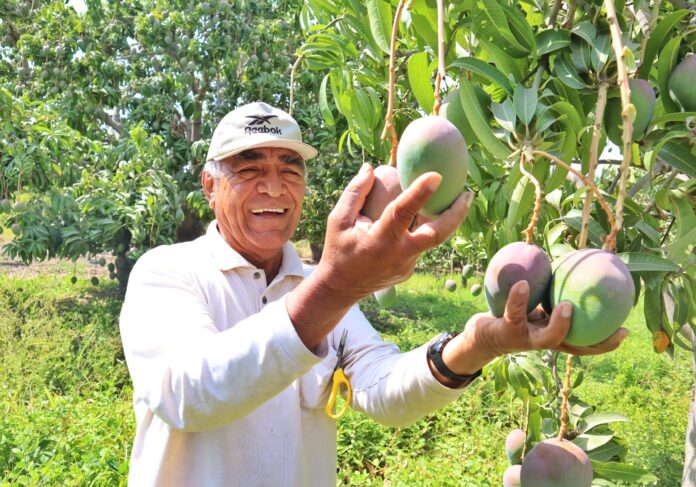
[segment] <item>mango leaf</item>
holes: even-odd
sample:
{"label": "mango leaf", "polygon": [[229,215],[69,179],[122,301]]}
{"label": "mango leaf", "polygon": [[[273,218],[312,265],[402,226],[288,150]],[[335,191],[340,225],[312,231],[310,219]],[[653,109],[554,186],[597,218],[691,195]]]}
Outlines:
{"label": "mango leaf", "polygon": [[537,45],[533,30],[528,23],[524,15],[517,9],[518,2],[517,4],[505,5],[504,11],[508,20],[508,25],[514,36],[520,44],[530,51],[531,56],[535,58],[538,54]]}
{"label": "mango leaf", "polygon": [[541,55],[558,50],[562,49],[570,45],[571,39],[571,35],[570,31],[563,29],[547,29],[536,34],[537,54]]}
{"label": "mango leaf", "polygon": [[596,30],[594,26],[591,22],[587,21],[583,21],[574,25],[571,31],[571,33],[580,37],[586,41],[591,46],[596,35]]}
{"label": "mango leaf", "polygon": [[630,421],[625,416],[614,413],[599,413],[584,417],[579,426],[580,434],[585,433],[598,426],[608,424],[614,422],[623,422]]}
{"label": "mango leaf", "polygon": [[657,127],[663,126],[668,123],[675,122],[685,122],[689,119],[692,118],[696,120],[696,112],[678,112],[676,113],[669,113],[657,117],[652,121],[652,125],[659,126]]}
{"label": "mango leaf", "polygon": [[390,4],[382,0],[366,0],[369,21],[372,34],[377,44],[386,54],[390,54],[391,34],[393,18]]}
{"label": "mango leaf", "polygon": [[696,178],[696,157],[689,150],[686,144],[671,140],[664,144],[658,154],[663,160],[679,171],[693,178]]}
{"label": "mango leaf", "polygon": [[496,138],[487,122],[481,107],[478,102],[473,86],[465,77],[461,77],[459,81],[459,94],[462,107],[469,117],[470,125],[483,145],[491,154],[500,159],[507,159],[510,153],[509,149],[499,140]]}
{"label": "mango leaf", "polygon": [[538,99],[537,96],[537,90],[534,88],[526,88],[522,85],[518,85],[515,89],[513,97],[514,108],[518,118],[526,126],[528,126],[534,116],[537,106]]}
{"label": "mango leaf", "polygon": [[319,100],[319,105],[320,111],[324,119],[328,126],[333,126],[335,123],[335,121],[328,104],[327,95],[327,84],[329,80],[329,75],[327,74],[323,79],[320,87]]}
{"label": "mango leaf", "polygon": [[409,83],[412,91],[421,108],[427,113],[431,113],[434,103],[434,93],[431,81],[431,77],[432,73],[429,68],[428,53],[424,52],[418,52],[410,57],[407,64],[407,70]]}
{"label": "mango leaf", "polygon": [[462,57],[464,58],[459,58],[452,62],[449,67],[462,68],[480,75],[484,77],[505,90],[508,94],[513,95],[513,86],[503,73],[494,66],[479,59],[472,57]]}
{"label": "mango leaf", "polygon": [[595,449],[605,445],[610,442],[613,438],[613,434],[581,434],[572,440],[573,444],[574,443],[587,452]]}
{"label": "mango leaf", "polygon": [[436,52],[438,47],[437,24],[437,12],[436,8],[428,6],[428,2],[423,1],[421,2],[414,2],[411,12],[411,21],[413,29],[420,38]]}
{"label": "mango leaf", "polygon": [[630,273],[631,272],[677,272],[680,270],[680,266],[658,255],[645,253],[632,252],[618,253],[617,255],[626,265]]}
{"label": "mango leaf", "polygon": [[502,103],[491,103],[491,109],[495,119],[502,128],[511,133],[515,132],[516,119],[516,115],[512,100],[508,98]]}
{"label": "mango leaf", "polygon": [[582,80],[572,64],[568,61],[567,56],[564,55],[556,57],[554,66],[555,72],[559,80],[564,84],[570,88],[578,90],[590,87]]}
{"label": "mango leaf", "polygon": [[[493,42],[489,42],[483,39],[479,39],[479,42],[485,51],[490,57],[492,61],[502,72],[512,76],[514,80],[521,81],[524,77],[523,71],[518,62],[503,49],[502,49]],[[513,90],[511,86],[509,93],[512,94]]]}
{"label": "mango leaf", "polygon": [[614,58],[614,55],[611,44],[611,36],[608,34],[603,34],[597,36],[593,41],[591,55],[592,64],[595,72],[601,72],[608,61]]}
{"label": "mango leaf", "polygon": [[667,15],[656,24],[654,30],[651,32],[643,52],[642,62],[638,73],[638,77],[647,80],[656,55],[663,47],[668,40],[669,33],[676,27],[679,22],[689,14],[689,10],[677,10]]}
{"label": "mango leaf", "polygon": [[[601,237],[606,233],[599,223],[594,219],[590,217],[589,228],[589,238],[593,245],[600,248],[603,244]],[[562,221],[580,233],[582,222],[582,210],[578,209],[571,209],[566,215],[562,217]]]}
{"label": "mango leaf", "polygon": [[679,107],[675,101],[673,101],[670,95],[668,82],[671,74],[677,62],[682,36],[674,36],[665,46],[662,50],[658,59],[657,67],[658,73],[657,79],[658,88],[661,95],[660,100],[664,108],[666,113],[679,112]]}
{"label": "mango leaf", "polygon": [[622,444],[615,437],[613,440],[588,452],[587,453],[591,460],[596,461],[605,462],[615,458],[622,458],[625,454],[627,450],[626,446]]}
{"label": "mango leaf", "polygon": [[[526,215],[533,206],[535,197],[534,185],[525,176],[519,180],[512,194],[505,224],[506,229],[511,232],[522,222],[522,218]],[[542,182],[549,169],[549,161],[545,160],[537,160],[531,173],[538,180]]]}
{"label": "mango leaf", "polygon": [[475,18],[475,27],[482,38],[490,37],[514,57],[524,57],[528,56],[530,52],[529,48],[521,44],[513,34],[509,27],[505,11],[496,0],[478,1],[476,5],[478,9]]}
{"label": "mango leaf", "polygon": [[581,117],[573,105],[565,101],[560,101],[549,106],[549,111],[553,111],[561,115],[565,116],[568,122],[572,126],[573,130],[577,133],[581,132],[584,126],[583,121]]}
{"label": "mango leaf", "polygon": [[654,482],[658,480],[654,475],[640,468],[628,464],[615,462],[601,462],[592,460],[592,469],[596,475],[610,480],[630,482]]}

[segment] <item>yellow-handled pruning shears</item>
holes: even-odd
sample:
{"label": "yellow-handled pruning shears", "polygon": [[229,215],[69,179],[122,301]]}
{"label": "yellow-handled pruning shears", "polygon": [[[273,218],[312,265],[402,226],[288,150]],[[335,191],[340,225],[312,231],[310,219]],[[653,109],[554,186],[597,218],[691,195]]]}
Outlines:
{"label": "yellow-handled pruning shears", "polygon": [[[337,362],[333,372],[331,393],[325,408],[326,414],[333,419],[338,419],[344,415],[347,410],[352,398],[352,390],[351,385],[343,370],[343,356],[347,334],[347,329],[344,329],[339,344],[337,351]],[[343,408],[334,414],[334,409],[341,385],[345,386],[346,390],[346,396]]]}

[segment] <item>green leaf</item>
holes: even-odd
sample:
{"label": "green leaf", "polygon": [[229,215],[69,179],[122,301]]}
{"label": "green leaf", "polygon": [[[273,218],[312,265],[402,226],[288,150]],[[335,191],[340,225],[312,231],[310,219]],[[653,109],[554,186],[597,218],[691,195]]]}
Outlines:
{"label": "green leaf", "polygon": [[533,88],[526,88],[522,85],[518,85],[515,89],[513,99],[514,106],[518,119],[526,126],[528,126],[534,116],[537,105],[537,90]]}
{"label": "green leaf", "polygon": [[578,90],[590,87],[581,78],[570,61],[569,62],[565,55],[556,57],[555,64],[554,63],[555,72],[559,80],[568,87]]}
{"label": "green leaf", "polygon": [[587,452],[603,446],[610,442],[613,438],[613,434],[581,434],[572,440],[573,444],[574,443]]}
{"label": "green leaf", "polygon": [[[600,248],[603,244],[601,237],[606,233],[598,222],[592,218],[590,218],[589,227],[589,238],[593,245]],[[582,220],[582,210],[578,209],[571,209],[566,215],[562,217],[562,221],[575,230],[579,232],[581,230]]]}
{"label": "green leaf", "polygon": [[374,38],[377,44],[386,54],[390,54],[391,34],[393,18],[390,4],[382,0],[366,0],[369,21],[371,30]]}
{"label": "green leaf", "polygon": [[[517,183],[510,199],[510,203],[505,224],[506,229],[511,233],[516,227],[516,226],[523,222],[523,217],[528,214],[534,203],[535,197],[535,188],[531,181],[524,175]],[[549,169],[549,160],[541,159],[534,164],[534,168],[531,172],[536,179],[542,182]]]}
{"label": "green leaf", "polygon": [[517,5],[520,3],[514,3],[511,5],[504,5],[504,11],[508,20],[508,24],[511,31],[518,42],[522,45],[530,52],[530,56],[535,57],[539,55],[536,41],[533,30],[528,23],[524,15],[518,10]]}
{"label": "green leaf", "polygon": [[690,118],[696,119],[696,112],[679,112],[675,113],[669,113],[657,117],[652,121],[652,125],[663,126],[668,123],[675,122],[686,122]]}
{"label": "green leaf", "polygon": [[581,117],[573,105],[565,101],[560,101],[549,106],[549,111],[554,111],[560,115],[564,115],[566,119],[576,133],[581,132],[584,126],[583,121]]}
{"label": "green leaf", "polygon": [[464,77],[461,77],[459,81],[459,94],[463,109],[468,116],[472,128],[484,147],[493,155],[500,159],[507,159],[510,153],[509,149],[499,140],[496,138],[487,122],[484,114],[479,104],[472,83]]}
{"label": "green leaf", "polygon": [[503,73],[494,66],[479,59],[472,57],[463,57],[457,59],[451,63],[449,67],[460,68],[468,70],[480,75],[486,78],[498,86],[504,89],[508,94],[513,95],[513,86]]}
{"label": "green leaf", "polygon": [[598,447],[587,453],[591,460],[596,461],[605,462],[617,457],[620,458],[626,453],[627,449],[625,446],[617,442],[615,437],[614,440],[609,442],[602,446]]}
{"label": "green leaf", "polygon": [[642,469],[628,464],[615,462],[601,462],[592,460],[592,467],[595,474],[606,479],[618,481],[633,482],[654,482],[658,480],[654,475]]}
{"label": "green leaf", "polygon": [[563,29],[547,29],[536,34],[537,54],[542,55],[562,49],[570,45],[571,39],[571,35],[570,31]]}
{"label": "green leaf", "polygon": [[654,254],[632,252],[618,253],[617,255],[626,265],[630,272],[677,272],[681,269],[679,266],[671,261]]}
{"label": "green leaf", "polygon": [[593,67],[595,72],[600,72],[609,60],[614,58],[611,42],[611,36],[608,34],[597,35],[592,44],[591,58]]}
{"label": "green leaf", "polygon": [[679,107],[676,102],[671,99],[669,92],[669,79],[674,68],[677,62],[682,36],[674,36],[665,46],[662,50],[658,59],[657,67],[658,73],[657,79],[660,96],[660,100],[664,108],[667,113],[679,111]]}
{"label": "green leaf", "polygon": [[413,29],[417,35],[421,38],[436,52],[438,48],[437,23],[437,12],[436,8],[429,6],[427,2],[424,1],[420,2],[415,2],[411,11],[411,21]]}
{"label": "green leaf", "polygon": [[596,30],[594,26],[591,22],[587,21],[583,21],[574,25],[571,31],[571,33],[580,37],[585,40],[591,46],[596,36]]}
{"label": "green leaf", "polygon": [[656,55],[660,49],[664,46],[667,41],[669,33],[676,27],[679,22],[689,14],[689,10],[678,10],[669,14],[659,21],[650,35],[643,51],[642,63],[638,72],[638,77],[647,80]]}
{"label": "green leaf", "polygon": [[502,103],[491,103],[491,109],[495,119],[502,128],[511,133],[515,132],[516,120],[516,115],[512,100],[508,98]]}
{"label": "green leaf", "polygon": [[[492,61],[502,72],[512,76],[514,80],[521,81],[524,77],[523,71],[518,62],[509,54],[505,50],[498,47],[495,43],[480,39],[479,42]],[[512,87],[509,92],[511,95],[513,91]]]}
{"label": "green leaf", "polygon": [[584,417],[580,424],[580,428],[579,429],[580,433],[585,433],[598,426],[609,424],[613,422],[623,422],[630,421],[625,416],[614,413],[599,413]]}
{"label": "green leaf", "polygon": [[320,87],[319,100],[319,107],[323,117],[329,127],[335,125],[335,121],[328,104],[327,95],[327,84],[329,80],[329,75],[327,74],[323,79]]}
{"label": "green leaf", "polygon": [[434,89],[431,82],[431,78],[432,72],[429,68],[428,52],[418,52],[410,57],[407,63],[407,71],[409,83],[412,91],[420,107],[428,114],[432,112],[434,101]]}
{"label": "green leaf", "polygon": [[696,178],[696,156],[693,155],[686,144],[671,140],[663,145],[661,150],[658,152],[658,156],[662,158],[666,162],[679,171],[693,178]]}

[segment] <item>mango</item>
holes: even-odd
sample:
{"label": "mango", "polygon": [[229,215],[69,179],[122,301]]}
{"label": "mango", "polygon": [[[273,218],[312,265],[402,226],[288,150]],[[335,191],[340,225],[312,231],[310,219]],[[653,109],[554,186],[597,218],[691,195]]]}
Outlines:
{"label": "mango", "polygon": [[530,291],[527,312],[532,311],[543,299],[548,287],[551,277],[551,263],[547,254],[539,247],[522,242],[514,242],[503,247],[492,258],[486,270],[484,281],[484,290],[487,303],[492,314],[497,317],[503,316],[510,289],[517,282],[525,279],[528,283]]}
{"label": "mango", "polygon": [[524,430],[516,429],[510,432],[506,438],[505,447],[507,457],[511,465],[517,465],[521,463],[521,459],[526,439],[526,434]]}
{"label": "mango", "polygon": [[525,457],[521,467],[521,484],[526,487],[591,487],[593,476],[593,472],[590,460],[586,453],[579,447],[570,441],[553,438],[538,443]]}
{"label": "mango", "polygon": [[[642,139],[652,119],[656,103],[656,99],[655,92],[651,85],[645,79],[629,79],[629,84],[631,92],[630,100],[636,109],[636,117],[633,124],[633,134],[632,138],[634,142]],[[622,110],[620,97],[616,97],[608,99],[605,111],[605,125],[608,138],[615,144],[620,147],[622,146],[622,130],[623,122],[621,114]]]}
{"label": "mango", "polygon": [[506,470],[503,476],[503,487],[521,487],[521,465],[512,465]]}
{"label": "mango", "polygon": [[461,272],[462,278],[467,279],[473,276],[474,272],[474,269],[472,265],[467,264],[462,267],[462,271]]}
{"label": "mango", "polygon": [[653,350],[657,353],[663,353],[668,348],[670,344],[670,340],[667,334],[661,329],[654,333],[652,338],[653,344]]}
{"label": "mango", "polygon": [[464,189],[468,171],[468,154],[464,139],[457,128],[443,117],[435,116],[428,116],[415,120],[408,125],[402,134],[397,151],[397,165],[401,187],[405,189],[417,178],[424,173],[432,171],[439,173],[442,177],[441,183],[435,192],[420,210],[421,214],[431,218],[435,218],[452,204]]}
{"label": "mango", "polygon": [[21,226],[17,223],[13,223],[10,227],[10,228],[14,235],[20,235],[22,230]]}
{"label": "mango", "polygon": [[400,184],[399,175],[396,168],[388,165],[380,165],[373,170],[374,180],[373,186],[364,203],[361,213],[369,218],[373,221],[379,219],[383,212],[384,208],[402,192]]}
{"label": "mango", "polygon": [[625,264],[613,253],[597,249],[583,249],[564,255],[554,263],[554,269],[551,285],[551,304],[555,307],[559,302],[567,301],[573,304],[571,328],[565,340],[570,344],[577,346],[587,346],[594,345],[604,340],[614,333],[626,319],[634,303],[635,289],[633,279]]}
{"label": "mango", "polygon": [[387,308],[391,306],[396,298],[396,290],[394,286],[376,291],[373,293],[379,305],[383,308]]}
{"label": "mango", "polygon": [[681,105],[685,111],[696,111],[696,90],[694,86],[696,82],[696,55],[692,55],[682,60],[674,69],[671,74],[668,83],[668,87],[670,92],[673,96]]}
{"label": "mango", "polygon": [[[439,112],[439,116],[443,117],[456,126],[464,138],[465,142],[470,145],[478,141],[461,103],[458,87],[449,92],[444,99]],[[491,110],[490,112],[491,98],[479,85],[473,85],[476,98],[481,109],[489,121],[491,117]]]}
{"label": "mango", "polygon": [[471,286],[470,291],[473,296],[477,296],[481,294],[482,288],[483,287],[479,284],[475,284]]}
{"label": "mango", "polygon": [[449,279],[445,282],[444,286],[449,292],[453,292],[456,290],[457,284],[454,280]]}

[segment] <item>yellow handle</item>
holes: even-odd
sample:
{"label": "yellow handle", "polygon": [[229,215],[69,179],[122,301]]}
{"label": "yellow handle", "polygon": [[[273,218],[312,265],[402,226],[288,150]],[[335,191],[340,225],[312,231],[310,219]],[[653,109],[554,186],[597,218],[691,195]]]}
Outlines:
{"label": "yellow handle", "polygon": [[[325,408],[326,414],[333,419],[338,419],[344,415],[347,410],[352,398],[352,389],[349,381],[345,375],[342,368],[338,368],[334,373],[332,387],[329,399]],[[341,385],[344,385],[346,389],[346,399],[343,408],[338,412],[334,414],[333,411],[339,392]]]}

